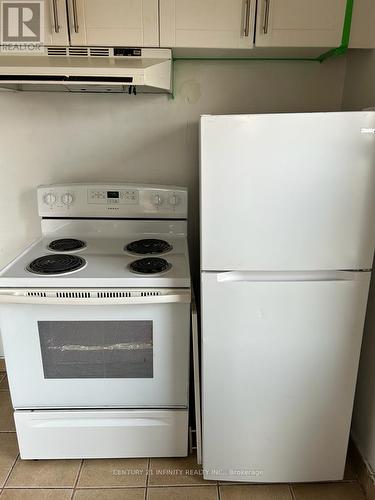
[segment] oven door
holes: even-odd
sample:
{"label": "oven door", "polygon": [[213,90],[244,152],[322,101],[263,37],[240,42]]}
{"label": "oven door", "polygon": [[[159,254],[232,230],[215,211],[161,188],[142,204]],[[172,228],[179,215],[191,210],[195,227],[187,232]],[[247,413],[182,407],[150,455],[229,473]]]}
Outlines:
{"label": "oven door", "polygon": [[186,407],[188,403],[188,381],[190,310],[190,290],[165,290],[161,292],[108,292],[100,294],[84,290],[68,292],[32,291],[1,292],[0,302],[1,329],[13,405],[15,409],[52,408],[98,408],[102,407],[123,408],[173,408]]}

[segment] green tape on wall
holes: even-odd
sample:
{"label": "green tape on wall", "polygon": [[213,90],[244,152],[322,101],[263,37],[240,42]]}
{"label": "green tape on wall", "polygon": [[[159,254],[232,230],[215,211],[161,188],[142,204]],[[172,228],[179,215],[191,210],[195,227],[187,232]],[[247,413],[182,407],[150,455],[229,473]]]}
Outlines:
{"label": "green tape on wall", "polygon": [[352,21],[354,2],[354,0],[347,0],[345,16],[344,21],[343,32],[341,45],[337,48],[331,50],[323,54],[316,59],[320,62],[322,62],[328,58],[344,54],[347,50],[349,46],[350,37]]}

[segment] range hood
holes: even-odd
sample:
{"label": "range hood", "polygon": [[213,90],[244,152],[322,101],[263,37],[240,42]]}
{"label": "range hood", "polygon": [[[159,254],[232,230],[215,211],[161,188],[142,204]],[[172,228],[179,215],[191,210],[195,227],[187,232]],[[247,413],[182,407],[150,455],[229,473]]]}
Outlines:
{"label": "range hood", "polygon": [[55,47],[45,47],[45,52],[40,55],[14,55],[10,54],[0,55],[0,91],[39,91],[101,93],[172,93],[172,55],[170,49],[152,49],[117,47]]}

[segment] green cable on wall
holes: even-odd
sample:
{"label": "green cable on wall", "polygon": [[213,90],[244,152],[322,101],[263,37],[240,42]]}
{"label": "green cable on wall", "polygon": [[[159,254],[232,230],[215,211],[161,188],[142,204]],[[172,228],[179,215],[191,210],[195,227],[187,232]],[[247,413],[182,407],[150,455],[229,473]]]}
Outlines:
{"label": "green cable on wall", "polygon": [[[173,71],[174,75],[174,62],[177,61],[290,61],[317,62],[322,63],[329,58],[342,55],[347,52],[349,45],[353,14],[354,0],[347,0],[345,12],[341,45],[324,53],[317,57],[313,58],[290,58],[284,57],[280,58],[268,57],[270,58],[262,57],[237,57],[172,57]],[[174,97],[174,77],[173,75],[172,90],[172,100]]]}

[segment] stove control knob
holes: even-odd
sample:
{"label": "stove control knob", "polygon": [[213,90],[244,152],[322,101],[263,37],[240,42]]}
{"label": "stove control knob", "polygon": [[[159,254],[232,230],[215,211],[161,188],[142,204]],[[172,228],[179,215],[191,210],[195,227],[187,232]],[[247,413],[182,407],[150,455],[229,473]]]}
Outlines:
{"label": "stove control knob", "polygon": [[179,204],[179,200],[177,196],[176,195],[172,195],[169,199],[169,202],[171,206],[177,206]]}
{"label": "stove control knob", "polygon": [[153,198],[153,202],[155,206],[160,206],[162,203],[162,197],[161,199],[160,195],[155,195]]}
{"label": "stove control knob", "polygon": [[44,203],[45,203],[50,206],[55,204],[56,202],[56,196],[54,193],[50,192],[48,193],[46,193],[43,198]]}
{"label": "stove control knob", "polygon": [[74,200],[74,198],[72,194],[70,193],[64,193],[61,198],[61,200],[63,204],[68,206],[72,204]]}

